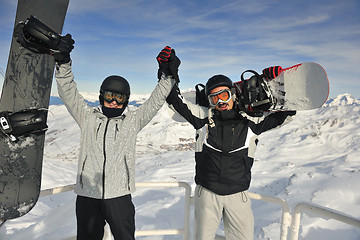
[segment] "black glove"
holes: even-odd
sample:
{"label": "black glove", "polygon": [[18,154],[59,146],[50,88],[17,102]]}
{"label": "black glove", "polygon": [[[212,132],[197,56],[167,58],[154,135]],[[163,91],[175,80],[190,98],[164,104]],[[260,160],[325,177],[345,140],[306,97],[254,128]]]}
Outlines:
{"label": "black glove", "polygon": [[73,45],[75,42],[70,34],[66,34],[65,36],[61,37],[58,44],[56,48],[59,51],[54,53],[53,54],[55,60],[58,64],[62,64],[70,62],[70,53],[74,47]]}
{"label": "black glove", "polygon": [[156,58],[159,65],[158,74],[158,79],[160,79],[162,74],[163,73],[168,76],[170,75],[174,77],[177,83],[179,83],[178,69],[181,63],[180,59],[176,56],[175,51],[175,50],[168,46],[166,46],[158,55]]}
{"label": "black glove", "polygon": [[276,66],[272,67],[266,68],[262,71],[265,78],[265,79],[270,80],[275,78],[280,74],[283,69],[281,66]]}

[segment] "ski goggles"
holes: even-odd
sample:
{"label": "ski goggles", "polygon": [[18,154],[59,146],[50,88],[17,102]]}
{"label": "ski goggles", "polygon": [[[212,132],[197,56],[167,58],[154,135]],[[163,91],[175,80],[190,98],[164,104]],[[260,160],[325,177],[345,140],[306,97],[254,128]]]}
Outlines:
{"label": "ski goggles", "polygon": [[231,90],[229,89],[223,89],[223,90],[210,94],[209,94],[208,98],[211,106],[215,106],[219,103],[226,103],[230,101],[231,97]]}
{"label": "ski goggles", "polygon": [[129,97],[128,95],[120,93],[117,93],[109,91],[102,91],[102,95],[105,101],[106,101],[110,103],[113,101],[116,101],[117,104],[122,104],[128,101]]}

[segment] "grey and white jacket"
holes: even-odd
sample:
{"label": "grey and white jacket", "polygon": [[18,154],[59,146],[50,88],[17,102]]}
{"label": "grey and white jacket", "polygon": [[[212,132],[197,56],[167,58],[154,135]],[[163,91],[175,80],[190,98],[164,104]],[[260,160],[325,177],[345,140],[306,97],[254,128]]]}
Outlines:
{"label": "grey and white jacket", "polygon": [[163,75],[148,100],[143,103],[139,108],[133,111],[127,109],[121,116],[109,119],[100,111],[87,105],[82,96],[78,91],[71,68],[71,62],[68,64],[57,65],[55,75],[57,83],[59,95],[70,113],[80,127],[81,133],[81,138],[77,177],[75,193],[82,196],[99,199],[108,199],[130,194],[135,191],[135,150],[137,134],[144,127],[148,124],[162,106],[176,80],[169,77]]}

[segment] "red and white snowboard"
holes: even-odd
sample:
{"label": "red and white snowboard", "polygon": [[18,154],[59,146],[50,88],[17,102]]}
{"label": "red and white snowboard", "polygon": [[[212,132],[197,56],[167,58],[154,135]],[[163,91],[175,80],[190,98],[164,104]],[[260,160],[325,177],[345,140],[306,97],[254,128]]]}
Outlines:
{"label": "red and white snowboard", "polygon": [[[268,111],[305,110],[315,109],[321,107],[327,100],[329,93],[329,83],[327,75],[323,67],[317,63],[309,62],[302,63],[283,69],[277,78],[270,80],[264,80],[266,91],[272,105],[263,111]],[[194,91],[181,93],[185,101],[189,104],[196,104],[196,92]],[[182,122],[186,120],[180,116],[177,112],[172,109],[168,113],[174,120]],[[234,82],[234,87],[238,96],[241,94],[243,81]],[[251,106],[244,106],[248,111],[246,111],[251,113]]]}
{"label": "red and white snowboard", "polygon": [[[329,93],[329,83],[327,75],[323,67],[316,63],[308,62],[295,65],[291,67],[283,69],[278,77],[271,80],[264,80],[265,84],[267,85],[269,94],[272,101],[272,106],[268,108],[270,111],[277,110],[308,110],[321,107],[327,100]],[[235,87],[239,82],[234,83]]]}

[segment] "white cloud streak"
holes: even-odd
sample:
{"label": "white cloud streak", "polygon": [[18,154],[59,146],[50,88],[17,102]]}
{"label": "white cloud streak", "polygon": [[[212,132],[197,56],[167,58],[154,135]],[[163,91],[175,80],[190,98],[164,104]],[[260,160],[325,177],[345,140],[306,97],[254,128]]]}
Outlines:
{"label": "white cloud streak", "polygon": [[[72,33],[76,42],[73,56],[79,69],[89,72],[84,73],[78,72],[78,78],[100,77],[118,69],[138,81],[153,75],[157,67],[155,57],[162,47],[169,45],[174,47],[182,61],[181,72],[184,79],[182,83],[185,88],[193,87],[196,83],[205,81],[213,74],[222,73],[237,78],[243,70],[250,68],[260,71],[264,67],[277,64],[286,66],[304,61],[315,61],[325,65],[335,85],[345,82],[352,86],[358,83],[360,56],[360,20],[358,16],[359,3],[355,0],[344,1],[330,0],[311,1],[313,0],[295,1],[276,0],[272,1],[219,0],[199,1],[185,0],[179,1],[157,0],[134,0],[128,1],[106,0],[78,0],[70,2],[68,14],[63,31]],[[357,89],[358,94],[360,97],[360,89]]]}

